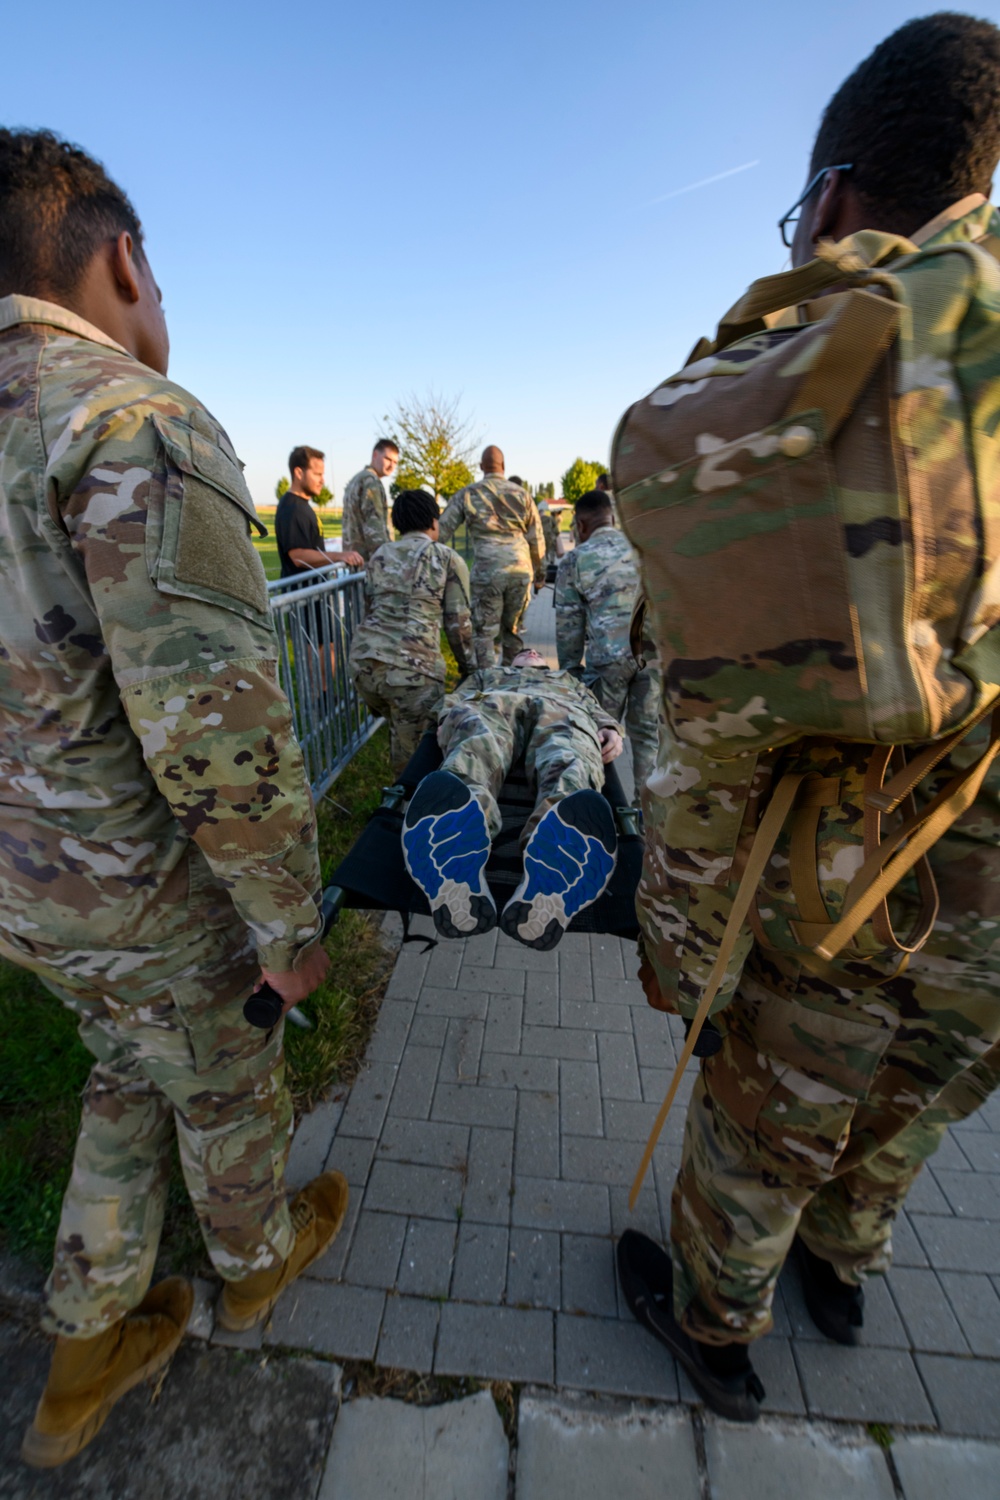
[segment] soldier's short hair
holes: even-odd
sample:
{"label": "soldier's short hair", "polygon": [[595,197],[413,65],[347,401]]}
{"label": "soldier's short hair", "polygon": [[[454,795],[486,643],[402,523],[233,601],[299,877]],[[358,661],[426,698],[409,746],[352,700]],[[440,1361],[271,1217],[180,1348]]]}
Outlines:
{"label": "soldier's short hair", "polygon": [[508,476],[509,483],[522,487],[524,486],[524,481],[520,476],[514,475]]}
{"label": "soldier's short hair", "polygon": [[101,164],[81,149],[47,130],[13,130],[4,128],[0,130],[0,296],[18,294],[48,298],[68,298],[76,289],[99,246],[126,230],[132,237],[138,258],[143,259],[141,223],[128,197],[108,176]]}
{"label": "soldier's short hair", "polygon": [[595,488],[581,496],[576,500],[574,508],[575,513],[587,515],[587,514],[612,513],[611,499],[607,492]]}
{"label": "soldier's short hair", "polygon": [[988,195],[1000,151],[1000,32],[991,22],[956,13],[942,12],[909,21],[878,45],[837,90],[824,111],[813,151],[810,176],[830,165],[853,164],[851,179],[865,208],[879,211],[879,220],[897,219],[901,232],[911,232],[948,206],[975,191]]}
{"label": "soldier's short hair", "polygon": [[606,471],[598,476],[595,487],[598,491],[609,492],[611,488],[610,476]]}
{"label": "soldier's short hair", "polygon": [[316,459],[325,460],[325,452],[306,445],[299,445],[292,450],[288,458],[289,473],[294,479],[294,473],[297,468],[305,471],[309,466],[311,460]]}
{"label": "soldier's short hair", "polygon": [[395,452],[398,456],[399,450],[397,442],[393,439],[388,437],[380,437],[374,445],[373,452]]}
{"label": "soldier's short hair", "polygon": [[416,531],[427,531],[439,517],[439,510],[437,502],[433,496],[425,490],[402,490],[395,499],[392,508],[392,520],[395,530],[401,535]]}

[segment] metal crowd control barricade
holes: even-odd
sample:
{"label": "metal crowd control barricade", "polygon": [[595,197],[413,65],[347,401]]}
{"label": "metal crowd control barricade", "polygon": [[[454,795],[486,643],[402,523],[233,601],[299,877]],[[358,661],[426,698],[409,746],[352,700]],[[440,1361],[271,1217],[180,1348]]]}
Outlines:
{"label": "metal crowd control barricade", "polygon": [[352,636],[364,613],[364,574],[335,565],[309,572],[302,579],[273,580],[268,586],[272,616],[278,640],[280,682],[292,706],[296,734],[303,751],[306,770],[314,797],[318,800],[382,721],[371,713],[356,692],[347,669]]}

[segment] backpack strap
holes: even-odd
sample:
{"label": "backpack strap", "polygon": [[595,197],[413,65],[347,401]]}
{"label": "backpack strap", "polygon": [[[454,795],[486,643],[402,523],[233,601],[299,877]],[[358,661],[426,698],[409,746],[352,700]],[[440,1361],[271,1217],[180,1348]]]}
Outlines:
{"label": "backpack strap", "polygon": [[[918,951],[927,940],[938,914],[939,896],[933,872],[924,854],[915,862],[921,904],[913,926],[905,942],[898,939],[892,926],[886,897],[871,914],[874,934],[884,947],[908,954]],[[880,847],[883,810],[876,801],[883,783],[886,769],[891,765],[898,766],[901,775],[906,773],[905,752],[901,746],[889,747],[879,746],[870,759],[865,781],[864,844],[865,858],[871,857]],[[918,812],[912,787],[905,800],[910,817],[915,818]],[[832,928],[826,934],[817,936],[812,946],[818,949]],[[850,898],[850,887],[845,898],[845,906]],[[901,804],[895,801],[894,809]]]}
{"label": "backpack strap", "polygon": [[826,440],[834,438],[901,328],[902,309],[899,304],[875,293],[855,288],[843,296],[829,318],[830,330],[815,364],[807,373],[787,409],[786,416],[814,409],[822,411]]}
{"label": "backpack strap", "polygon": [[[873,756],[869,773],[873,786],[865,798],[888,794],[896,807],[914,791],[913,773],[925,762],[921,776],[967,736],[992,708],[989,743],[981,758],[952,778],[921,811],[914,811],[883,841],[878,841],[879,823],[866,824],[866,845],[874,839],[876,844],[847,889],[842,917],[813,948],[820,961],[832,961],[859,928],[881,906],[902,877],[916,865],[921,883],[921,913],[905,944],[900,944],[893,934],[886,907],[885,923],[891,938],[887,944],[903,951],[904,961],[894,974],[867,983],[845,975],[846,987],[867,988],[901,974],[909,954],[924,942],[937,912],[937,893],[929,867],[923,876],[926,852],[972,804],[1000,748],[1000,707],[995,704],[1000,690],[996,689],[971,722],[944,741],[931,746],[882,788],[882,778],[892,758],[893,747],[878,747],[886,752]],[[808,780],[817,784],[804,790],[802,811],[811,814],[802,826],[811,828],[811,880],[815,880],[815,826],[811,813],[829,799],[831,778],[816,778],[805,772],[785,776],[778,782],[755,835],[707,984],[688,1031],[686,1042],[650,1134],[629,1195],[629,1208],[633,1211],[658,1140],[705,1021],[722,984],[741,929],[754,907],[757,889],[781,831]],[[813,910],[811,883],[802,876],[806,861],[800,854],[796,862],[808,909]],[[837,982],[840,975],[816,966],[819,975]],[[880,815],[883,810],[872,802],[873,813]],[[897,796],[905,782],[910,788]]]}
{"label": "backpack strap", "polygon": [[[719,324],[711,352],[716,352],[729,344],[761,330],[768,316],[807,302],[838,286],[883,284],[892,289],[894,278],[884,269],[875,269],[885,262],[918,251],[913,243],[900,237],[863,231],[840,242],[823,241],[816,247],[816,258],[792,270],[761,278],[752,285],[724,316]],[[698,353],[703,355],[711,351],[698,345]]]}
{"label": "backpack strap", "polygon": [[[832,959],[885,899],[899,881],[971,806],[1000,748],[1000,708],[993,707],[989,742],[982,756],[951,779],[920,812],[905,819],[867,858],[849,886],[845,899],[845,914],[815,950],[820,959]],[[966,735],[974,726],[975,721],[964,729]]]}

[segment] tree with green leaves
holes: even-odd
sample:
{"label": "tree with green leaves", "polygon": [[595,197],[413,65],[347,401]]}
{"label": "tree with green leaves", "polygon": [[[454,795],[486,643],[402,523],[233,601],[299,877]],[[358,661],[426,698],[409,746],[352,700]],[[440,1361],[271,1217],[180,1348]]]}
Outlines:
{"label": "tree with green leaves", "polygon": [[276,498],[280,500],[290,487],[290,482],[287,476],[282,476],[277,482],[275,489]]}
{"label": "tree with green leaves", "polygon": [[438,498],[448,498],[474,479],[470,464],[480,439],[471,437],[472,420],[460,412],[460,397],[448,399],[431,391],[423,398],[412,396],[397,403],[395,410],[383,419],[399,447],[399,466],[391,488],[394,496],[407,489],[427,488]]}
{"label": "tree with green leaves", "polygon": [[578,456],[561,478],[562,496],[567,501],[573,503],[583,495],[595,488],[597,479],[605,470],[605,465],[597,461],[588,462]]}
{"label": "tree with green leaves", "polygon": [[555,488],[554,483],[550,481],[541,484],[536,487],[533,492],[536,499],[555,499]]}

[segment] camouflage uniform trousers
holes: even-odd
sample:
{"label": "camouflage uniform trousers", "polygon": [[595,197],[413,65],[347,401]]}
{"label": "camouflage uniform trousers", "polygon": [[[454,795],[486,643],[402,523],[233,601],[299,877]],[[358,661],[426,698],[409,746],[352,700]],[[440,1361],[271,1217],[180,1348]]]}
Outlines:
{"label": "camouflage uniform trousers", "polygon": [[[859,1281],[863,1275],[887,1271],[891,1262],[891,1228],[909,1190],[930,1157],[937,1151],[949,1127],[967,1118],[983,1106],[1000,1083],[1000,1043],[952,1079],[931,1104],[879,1152],[846,1179],[835,1178],[810,1204],[809,1221],[802,1233],[815,1252],[838,1264],[844,1279]],[[856,1255],[853,1266],[844,1252],[852,1244]]]}
{"label": "camouflage uniform trousers", "polygon": [[283,1180],[292,1129],[292,1104],[286,1087],[281,1024],[266,1034],[244,1021],[241,1006],[261,973],[249,933],[234,915],[222,928],[194,928],[161,945],[98,953],[13,946],[0,938],[0,955],[33,971],[79,1018],[79,1036],[96,1060],[86,1085],[71,1178],[63,1202],[43,1323],[48,1332],[87,1338],[107,1328],[140,1303],[150,1283],[164,1218],[173,1133],[177,1134],[184,1177],[213,1266],[230,1281],[284,1261],[295,1242]]}
{"label": "camouflage uniform trousers", "polygon": [[1000,1000],[995,987],[968,988],[939,956],[917,954],[908,972],[873,989],[841,991],[754,947],[735,999],[718,1018],[725,1037],[721,1051],[703,1064],[688,1108],[682,1163],[673,1192],[671,1229],[675,1314],[691,1334],[710,1343],[751,1341],[769,1330],[775,1283],[796,1232],[851,1285],[889,1269],[893,1221],[923,1162],[937,1147],[948,1124],[978,1107],[999,1080]]}
{"label": "camouflage uniform trousers", "polygon": [[497,636],[499,632],[502,652],[502,665],[511,665],[515,656],[526,647],[519,629],[531,597],[532,575],[529,571],[477,567],[474,562],[471,572],[470,584],[473,645],[476,666],[481,669],[492,668],[496,663]]}
{"label": "camouflage uniform trousers", "polygon": [[605,711],[624,725],[632,750],[636,803],[641,789],[656,763],[658,744],[660,681],[657,669],[649,666],[641,668],[632,660],[605,664],[585,671],[583,679]]}
{"label": "camouflage uniform trousers", "polygon": [[378,660],[364,658],[351,665],[351,673],[358,692],[370,709],[387,720],[390,731],[390,757],[394,775],[401,773],[416,750],[425,731],[434,724],[437,709],[444,695],[445,687],[443,680],[429,676],[411,668],[393,666]]}
{"label": "camouflage uniform trousers", "polygon": [[520,835],[523,844],[546,811],[559,799],[577,790],[603,788],[604,774],[597,729],[585,709],[570,702],[554,702],[525,693],[489,692],[453,702],[439,717],[438,738],[444,757],[441,769],[455,774],[471,788],[485,811],[491,839],[500,831],[502,819],[497,800],[506,776],[523,754],[528,775],[536,785],[536,804]]}

